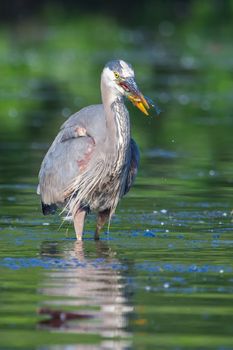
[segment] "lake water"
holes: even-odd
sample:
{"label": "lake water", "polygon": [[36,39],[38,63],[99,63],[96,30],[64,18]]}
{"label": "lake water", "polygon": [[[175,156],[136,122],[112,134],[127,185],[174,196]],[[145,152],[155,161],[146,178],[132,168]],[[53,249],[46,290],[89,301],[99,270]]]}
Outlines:
{"label": "lake water", "polygon": [[[233,102],[229,92],[232,85],[229,76],[233,66],[227,58],[230,50],[226,43],[219,53],[211,42],[203,55],[204,42],[194,49],[181,44],[175,51],[161,42],[150,39],[150,49],[146,40],[140,54],[138,49],[142,42],[135,39],[139,32],[116,31],[121,39],[113,54],[111,44],[106,51],[91,46],[90,33],[85,39],[89,47],[74,39],[71,25],[58,26],[46,28],[35,43],[26,30],[19,33],[14,44],[2,33],[1,46],[3,77],[1,81],[0,117],[2,121],[0,165],[0,203],[1,207],[0,230],[0,349],[72,350],[79,349],[233,349],[233,238],[232,167]],[[119,206],[111,224],[110,232],[103,231],[100,242],[93,241],[95,215],[88,216],[83,242],[76,242],[72,225],[59,216],[43,217],[36,192],[37,176],[41,160],[60,125],[68,115],[86,105],[99,102],[99,77],[102,67],[111,55],[124,57],[135,66],[138,84],[146,95],[156,100],[162,110],[161,116],[146,118],[127,103],[130,110],[133,136],[141,148],[142,157],[139,174],[135,186]]]}

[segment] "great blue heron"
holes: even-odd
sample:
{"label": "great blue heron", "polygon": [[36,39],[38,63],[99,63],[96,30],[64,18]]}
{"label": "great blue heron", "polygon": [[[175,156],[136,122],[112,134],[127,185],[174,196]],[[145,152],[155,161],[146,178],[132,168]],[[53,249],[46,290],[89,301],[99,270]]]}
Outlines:
{"label": "great blue heron", "polygon": [[39,174],[38,192],[41,196],[43,215],[54,213],[57,207],[61,205],[67,209],[72,214],[77,240],[82,240],[83,228],[86,214],[91,210],[98,212],[95,239],[99,239],[99,233],[106,221],[110,219],[116,208],[119,201],[129,190],[137,173],[139,161],[139,151],[135,141],[131,138],[129,114],[124,104],[124,95],[144,113],[148,115],[149,103],[139,90],[134,79],[134,72],[131,65],[122,60],[115,60],[106,64],[101,75],[101,84],[102,104],[85,107],[70,117],[62,126],[60,131],[48,151],[43,160]]}

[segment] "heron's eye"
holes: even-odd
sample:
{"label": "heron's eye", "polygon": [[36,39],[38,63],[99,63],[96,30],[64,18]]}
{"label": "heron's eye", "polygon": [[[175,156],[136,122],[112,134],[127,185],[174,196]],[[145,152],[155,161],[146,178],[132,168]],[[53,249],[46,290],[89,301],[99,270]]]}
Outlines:
{"label": "heron's eye", "polygon": [[114,75],[116,79],[119,79],[120,76],[118,72],[114,71]]}

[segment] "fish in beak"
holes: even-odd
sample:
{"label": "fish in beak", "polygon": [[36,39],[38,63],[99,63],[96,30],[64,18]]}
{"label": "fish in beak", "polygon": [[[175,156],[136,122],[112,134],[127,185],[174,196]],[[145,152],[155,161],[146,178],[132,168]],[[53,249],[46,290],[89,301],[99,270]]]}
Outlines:
{"label": "fish in beak", "polygon": [[160,110],[153,102],[153,101],[144,96],[143,95],[139,90],[135,81],[133,78],[127,78],[125,79],[120,81],[119,84],[125,91],[127,98],[140,110],[146,115],[150,115],[148,111],[151,107],[155,109],[157,114],[161,113],[160,112]]}

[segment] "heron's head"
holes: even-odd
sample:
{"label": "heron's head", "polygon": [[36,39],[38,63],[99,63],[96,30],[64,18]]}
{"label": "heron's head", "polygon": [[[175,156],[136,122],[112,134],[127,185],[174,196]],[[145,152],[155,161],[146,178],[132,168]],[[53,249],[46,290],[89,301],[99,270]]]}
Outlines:
{"label": "heron's head", "polygon": [[135,77],[133,69],[131,65],[122,60],[115,60],[107,63],[103,71],[102,76],[102,80],[104,83],[105,87],[111,89],[115,95],[123,95],[127,97],[131,102],[145,114],[148,115],[149,106],[147,101],[143,95],[139,90],[135,81]]}

